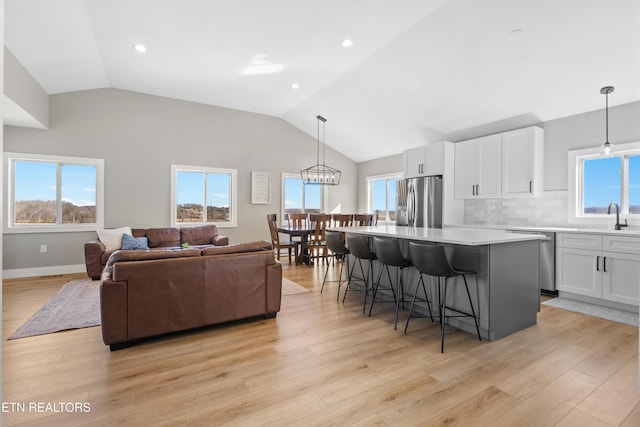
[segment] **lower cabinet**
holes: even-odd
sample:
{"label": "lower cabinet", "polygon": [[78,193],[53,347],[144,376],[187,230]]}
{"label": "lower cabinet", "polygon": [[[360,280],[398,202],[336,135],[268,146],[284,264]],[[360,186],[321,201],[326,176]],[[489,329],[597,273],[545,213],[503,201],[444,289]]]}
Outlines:
{"label": "lower cabinet", "polygon": [[[613,237],[595,234],[560,233],[557,237],[556,260],[556,282],[558,290],[600,299],[633,305],[640,306],[640,238],[630,237]],[[625,247],[628,252],[616,252],[604,250],[614,246],[624,238]]]}

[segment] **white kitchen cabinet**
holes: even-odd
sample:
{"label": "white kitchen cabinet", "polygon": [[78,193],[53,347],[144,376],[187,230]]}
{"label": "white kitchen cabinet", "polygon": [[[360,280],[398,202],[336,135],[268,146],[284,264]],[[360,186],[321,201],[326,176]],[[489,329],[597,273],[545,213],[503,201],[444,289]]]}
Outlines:
{"label": "white kitchen cabinet", "polygon": [[608,252],[602,252],[602,295],[603,299],[634,305],[640,305],[640,255]]}
{"label": "white kitchen cabinet", "polygon": [[544,130],[538,127],[530,127],[502,133],[502,196],[506,198],[511,197],[530,197],[541,196],[543,189],[543,166]]}
{"label": "white kitchen cabinet", "polygon": [[443,175],[444,167],[444,144],[440,142],[420,147],[414,149],[406,150],[404,158],[405,162],[405,168],[404,172],[405,178],[409,178],[422,176]]}
{"label": "white kitchen cabinet", "polygon": [[557,289],[561,292],[567,292],[599,299],[638,306],[640,302],[640,238],[628,236],[570,233],[558,233],[556,240],[556,281]]}
{"label": "white kitchen cabinet", "polygon": [[582,249],[568,248],[556,248],[556,286],[559,291],[564,291],[596,298],[602,298],[602,271],[596,267],[597,256],[596,252]]}
{"label": "white kitchen cabinet", "polygon": [[461,142],[455,144],[454,173],[454,193],[456,199],[489,198],[496,198],[501,197],[501,168],[502,140],[501,133]]}

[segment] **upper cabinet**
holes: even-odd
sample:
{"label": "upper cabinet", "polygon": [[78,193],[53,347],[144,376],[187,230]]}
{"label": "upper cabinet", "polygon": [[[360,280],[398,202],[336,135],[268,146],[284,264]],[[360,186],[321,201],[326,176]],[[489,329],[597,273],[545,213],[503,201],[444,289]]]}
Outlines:
{"label": "upper cabinet", "polygon": [[405,151],[404,156],[404,165],[405,163],[404,174],[405,178],[409,178],[423,176],[442,175],[444,170],[444,144],[440,142]]}
{"label": "upper cabinet", "polygon": [[494,198],[501,197],[501,155],[502,143],[501,134],[482,137],[455,144],[454,169],[454,191],[456,199],[485,198]]}
{"label": "upper cabinet", "polygon": [[543,159],[544,131],[536,126],[483,137],[456,143],[455,148],[454,174],[455,180],[455,199],[492,198],[531,197],[542,195],[543,187]]}
{"label": "upper cabinet", "polygon": [[502,197],[526,197],[541,196],[543,189],[543,156],[544,130],[535,126],[523,129],[502,133]]}

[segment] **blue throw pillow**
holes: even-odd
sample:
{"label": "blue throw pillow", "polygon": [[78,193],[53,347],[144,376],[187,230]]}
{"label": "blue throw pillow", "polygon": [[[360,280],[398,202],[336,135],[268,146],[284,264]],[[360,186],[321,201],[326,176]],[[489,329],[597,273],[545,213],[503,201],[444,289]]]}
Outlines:
{"label": "blue throw pillow", "polygon": [[141,249],[145,250],[149,249],[148,245],[148,241],[147,237],[137,237],[137,238],[125,233],[122,236],[122,250],[132,250]]}

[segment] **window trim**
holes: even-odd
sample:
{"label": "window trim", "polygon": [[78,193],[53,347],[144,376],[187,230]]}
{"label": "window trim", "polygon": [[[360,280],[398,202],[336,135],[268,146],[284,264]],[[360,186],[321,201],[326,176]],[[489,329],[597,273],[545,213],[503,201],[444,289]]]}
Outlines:
{"label": "window trim", "polygon": [[[281,174],[281,194],[280,218],[279,222],[284,226],[285,210],[286,206],[285,199],[285,180],[288,178],[300,179],[302,183],[302,178],[299,173],[283,172]],[[322,213],[327,211],[326,200],[325,186],[320,186],[320,204]],[[304,205],[305,199],[304,191],[302,197],[303,208],[303,212],[306,212]],[[305,185],[306,184],[302,184],[304,189]]]}
{"label": "window trim", "polygon": [[[404,175],[402,171],[398,172],[393,172],[381,174],[367,176],[366,179],[367,203],[367,211],[375,214],[375,211],[372,205],[373,201],[373,189],[372,182],[375,181],[384,180],[388,181],[389,179],[396,178],[400,180],[404,179]],[[392,221],[386,220],[379,220],[378,218],[377,224],[382,225],[392,225],[396,224]],[[386,216],[388,216],[388,204],[386,207]],[[387,192],[386,196],[388,200],[388,186],[385,192]]]}
{"label": "window trim", "polygon": [[[613,215],[601,214],[591,214],[585,215],[580,212],[583,205],[583,184],[584,160],[595,159],[600,157],[600,146],[591,148],[576,150],[570,150],[568,153],[568,222],[571,224],[610,227],[615,220],[610,217]],[[620,219],[622,223],[625,220],[640,219],[640,214],[629,214],[628,211],[629,202],[626,197],[628,194],[628,159],[623,158],[621,174],[623,178],[621,181],[621,193]],[[614,152],[612,157],[622,157],[630,155],[640,155],[640,142],[621,144],[614,145]]]}
{"label": "window trim", "polygon": [[[31,233],[49,233],[72,232],[93,231],[104,228],[104,159],[52,155],[5,152],[5,169],[7,170],[6,191],[7,196],[6,203],[6,219],[3,232],[8,234]],[[84,224],[54,224],[14,225],[15,196],[14,191],[15,179],[15,161],[36,162],[44,162],[62,164],[96,166],[96,222]],[[59,201],[57,195],[55,203]]]}
{"label": "window trim", "polygon": [[[180,227],[191,226],[208,225],[212,224],[220,228],[232,228],[237,227],[238,216],[237,203],[237,169],[183,165],[179,165],[171,164],[171,194],[170,198],[171,204],[171,217],[170,222],[172,227]],[[177,204],[176,202],[177,190],[176,186],[177,182],[177,171],[183,171],[209,173],[227,174],[231,175],[231,191],[230,195],[231,199],[229,207],[230,209],[230,222],[208,222],[180,223],[176,222],[177,210]]]}

